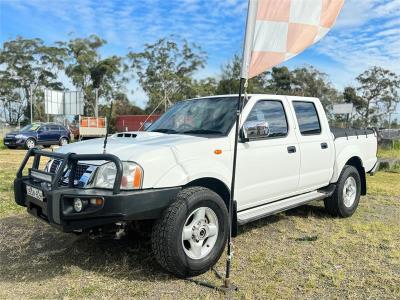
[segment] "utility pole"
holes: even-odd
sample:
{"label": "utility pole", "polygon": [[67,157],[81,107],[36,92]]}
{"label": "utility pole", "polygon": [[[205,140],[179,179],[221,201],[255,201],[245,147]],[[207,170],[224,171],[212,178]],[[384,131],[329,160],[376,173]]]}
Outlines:
{"label": "utility pole", "polygon": [[97,119],[98,115],[98,88],[96,88],[95,91],[95,116]]}
{"label": "utility pole", "polygon": [[30,122],[32,125],[33,121],[33,90],[31,85],[30,87]]}

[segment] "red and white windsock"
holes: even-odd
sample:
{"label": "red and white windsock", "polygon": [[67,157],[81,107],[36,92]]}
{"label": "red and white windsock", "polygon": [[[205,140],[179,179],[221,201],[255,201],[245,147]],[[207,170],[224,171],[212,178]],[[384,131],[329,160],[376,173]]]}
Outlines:
{"label": "red and white windsock", "polygon": [[293,57],[301,52],[309,46],[320,40],[330,29],[334,24],[345,0],[249,0],[249,5],[244,46],[242,70],[241,74],[242,78],[251,78]]}

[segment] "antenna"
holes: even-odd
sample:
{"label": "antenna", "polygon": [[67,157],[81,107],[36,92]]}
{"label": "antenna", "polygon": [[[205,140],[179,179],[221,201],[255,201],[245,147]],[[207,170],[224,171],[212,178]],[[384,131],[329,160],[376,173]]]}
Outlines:
{"label": "antenna", "polygon": [[109,116],[106,123],[106,135],[104,141],[103,150],[103,154],[106,154],[106,148],[108,140],[109,130],[110,126],[109,125],[111,120],[112,114],[113,100],[111,100],[110,110],[109,112]]}

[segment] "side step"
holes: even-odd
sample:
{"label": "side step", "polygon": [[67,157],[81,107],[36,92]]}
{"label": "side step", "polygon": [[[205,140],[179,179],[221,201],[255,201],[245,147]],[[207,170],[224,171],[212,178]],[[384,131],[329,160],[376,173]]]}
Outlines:
{"label": "side step", "polygon": [[269,203],[264,205],[244,210],[237,213],[237,219],[238,225],[242,225],[249,222],[280,212],[302,205],[311,201],[317,200],[321,200],[330,196],[334,192],[334,187],[329,186],[329,188],[322,190],[315,191],[304,194],[299,195]]}

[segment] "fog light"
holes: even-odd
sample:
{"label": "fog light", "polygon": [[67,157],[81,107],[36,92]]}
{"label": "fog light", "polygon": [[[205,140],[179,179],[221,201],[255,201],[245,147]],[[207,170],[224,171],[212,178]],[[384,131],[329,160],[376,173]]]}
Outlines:
{"label": "fog light", "polygon": [[73,205],[75,212],[80,212],[84,209],[85,205],[87,202],[87,200],[82,200],[79,198],[75,198],[73,202]]}

